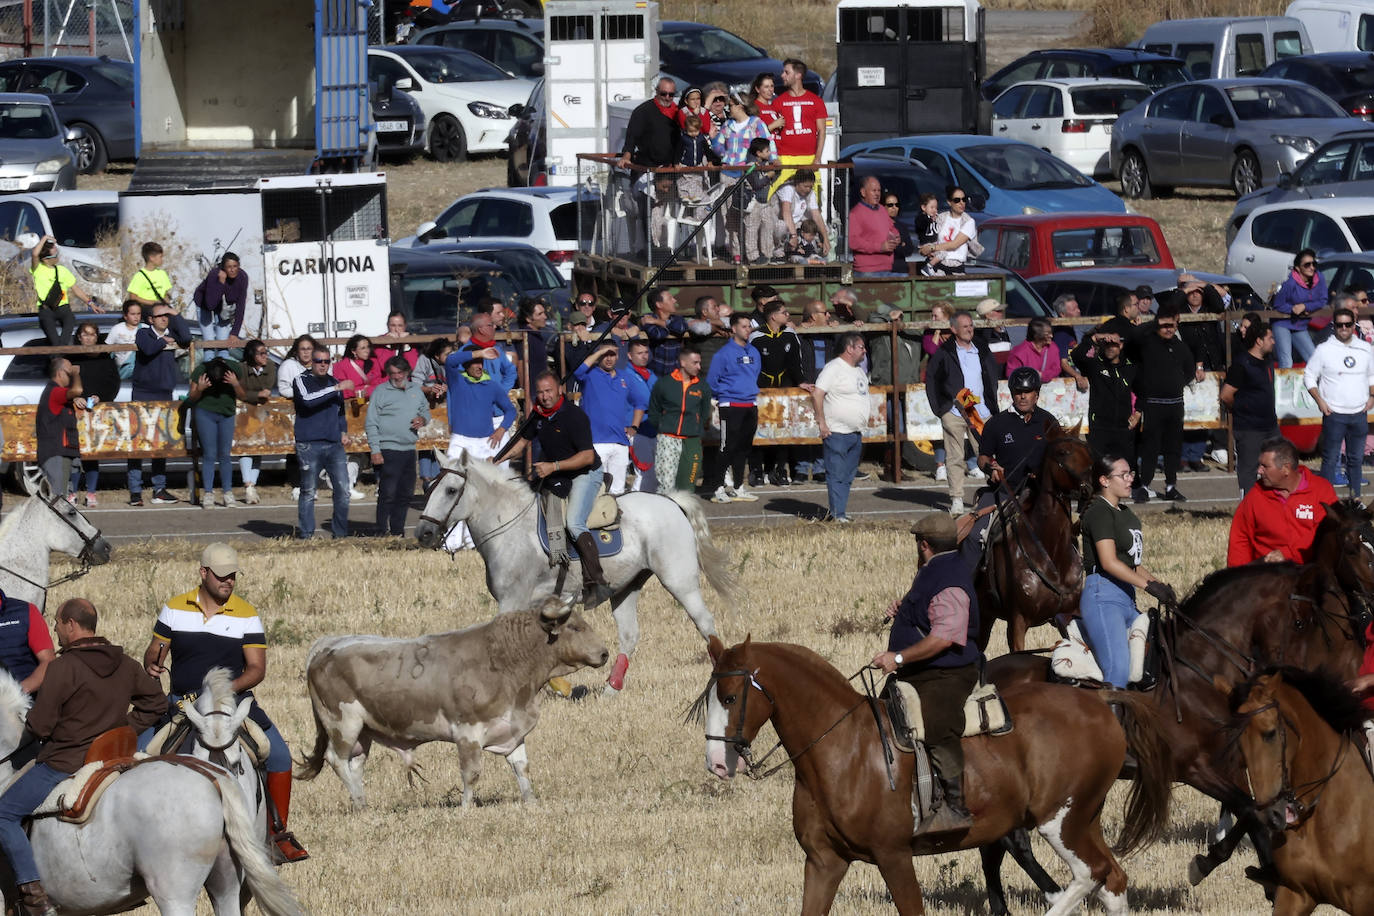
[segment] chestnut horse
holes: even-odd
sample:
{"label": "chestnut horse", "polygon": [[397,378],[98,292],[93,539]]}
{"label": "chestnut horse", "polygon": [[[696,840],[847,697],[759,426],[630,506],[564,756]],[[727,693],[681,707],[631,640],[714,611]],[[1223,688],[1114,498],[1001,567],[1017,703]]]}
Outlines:
{"label": "chestnut horse", "polygon": [[[1264,865],[1268,862],[1267,834],[1253,816],[1240,757],[1217,725],[1230,719],[1226,697],[1214,687],[1213,677],[1242,678],[1272,665],[1287,665],[1309,670],[1324,667],[1341,677],[1353,677],[1362,658],[1364,629],[1374,603],[1374,516],[1357,500],[1346,499],[1329,505],[1314,537],[1313,564],[1259,563],[1217,571],[1207,576],[1156,638],[1167,661],[1164,679],[1151,695],[1172,751],[1176,778],[1217,800],[1239,820],[1234,828],[1192,861],[1189,879],[1196,885],[1218,865],[1227,860],[1243,835],[1249,833]],[[1048,679],[1049,659],[1042,655],[1020,653],[989,660],[986,677],[1000,688]],[[997,887],[992,873],[987,875],[991,889]]]}
{"label": "chestnut horse", "polygon": [[1374,913],[1374,846],[1367,841],[1374,829],[1374,783],[1351,733],[1360,734],[1367,712],[1341,679],[1321,670],[1277,669],[1260,674],[1234,688],[1229,680],[1218,677],[1216,687],[1229,695],[1237,719],[1238,741],[1258,815],[1274,836],[1274,866],[1278,874],[1273,909],[1274,914],[1309,914],[1320,904],[1329,904],[1351,914]]}
{"label": "chestnut horse", "polygon": [[[1069,867],[1073,880],[1052,904],[1051,915],[1071,913],[1095,889],[1108,914],[1126,913],[1126,877],[1103,836],[1100,819],[1103,803],[1122,766],[1129,745],[1140,763],[1130,796],[1120,846],[1128,851],[1156,840],[1167,823],[1171,776],[1152,704],[1139,696],[1113,692],[1101,695],[1061,685],[1031,684],[1011,689],[1004,696],[1015,726],[1008,735],[965,738],[965,803],[974,816],[974,826],[966,832],[915,837],[911,801],[914,756],[898,753],[888,769],[891,726],[885,712],[814,651],[796,645],[746,642],[727,649],[714,635],[708,642],[714,665],[711,679],[692,711],[704,712],[708,770],[724,780],[732,777],[741,757],[755,776],[769,757],[754,761],[750,743],[769,719],[795,772],[793,818],[795,834],[806,855],[802,914],[828,913],[840,882],[854,860],[877,865],[900,914],[921,914],[925,908],[911,857],[996,844],[1014,829],[1036,827]],[[1126,735],[1104,698],[1126,706]]]}
{"label": "chestnut horse", "polygon": [[986,649],[995,618],[1007,621],[1007,640],[1012,651],[1024,650],[1026,630],[1061,615],[1076,615],[1082,590],[1083,568],[1077,544],[1072,496],[1081,502],[1091,497],[1092,449],[1073,432],[1054,426],[1048,430],[1044,458],[1024,497],[1010,499],[1003,488],[1001,505],[993,515],[985,559],[974,578],[982,622],[979,645]]}

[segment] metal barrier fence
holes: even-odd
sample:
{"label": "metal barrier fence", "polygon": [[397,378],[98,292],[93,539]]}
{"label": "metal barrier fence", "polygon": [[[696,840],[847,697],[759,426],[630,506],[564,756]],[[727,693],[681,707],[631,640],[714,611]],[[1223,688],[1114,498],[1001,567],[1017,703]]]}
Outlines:
{"label": "metal barrier fence", "polygon": [[[132,60],[134,0],[11,0],[0,4],[0,59],[60,55],[106,55],[113,59]],[[155,16],[161,13],[170,5],[164,0],[152,0],[151,7]]]}

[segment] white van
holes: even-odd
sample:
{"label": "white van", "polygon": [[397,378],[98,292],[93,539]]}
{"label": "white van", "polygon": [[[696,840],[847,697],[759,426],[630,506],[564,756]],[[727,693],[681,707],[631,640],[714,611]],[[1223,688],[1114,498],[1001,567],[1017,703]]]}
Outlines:
{"label": "white van", "polygon": [[1285,15],[1300,20],[1312,38],[1313,50],[1318,53],[1350,51],[1374,51],[1374,0],[1294,0],[1285,11]]}
{"label": "white van", "polygon": [[1277,60],[1313,52],[1312,44],[1301,21],[1293,17],[1267,17],[1207,18],[1162,21],[1151,25],[1132,47],[1181,59],[1194,79],[1252,77]]}

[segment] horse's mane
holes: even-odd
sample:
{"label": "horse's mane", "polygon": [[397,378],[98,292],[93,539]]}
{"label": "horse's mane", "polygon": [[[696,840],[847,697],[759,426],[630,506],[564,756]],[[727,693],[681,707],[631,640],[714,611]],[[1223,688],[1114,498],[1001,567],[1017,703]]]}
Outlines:
{"label": "horse's mane", "polygon": [[[804,668],[813,680],[827,680],[852,691],[844,675],[831,663],[813,650],[799,644],[783,643],[755,643],[746,639],[746,643],[729,648],[726,655],[742,650],[749,652],[761,650],[767,654],[775,654],[788,656],[785,660],[787,669],[795,671]],[[684,713],[684,722],[703,722],[708,696],[715,683],[713,679]],[[717,668],[724,667],[728,670],[738,667],[749,667],[736,658],[723,665],[717,664]]]}
{"label": "horse's mane", "polygon": [[1245,701],[1261,677],[1278,674],[1283,682],[1300,693],[1313,711],[1338,734],[1362,731],[1369,712],[1343,679],[1326,668],[1306,670],[1288,666],[1271,666],[1235,688],[1230,696],[1230,711],[1234,714]]}
{"label": "horse's mane", "polygon": [[18,525],[20,517],[24,514],[22,510],[34,499],[31,497],[16,510],[12,511],[3,518],[0,522],[0,541],[6,541]]}
{"label": "horse's mane", "polygon": [[236,703],[236,695],[232,687],[232,678],[228,669],[221,667],[211,668],[204,678],[202,696],[208,696],[213,709],[232,710]]}
{"label": "horse's mane", "polygon": [[1196,620],[1206,615],[1212,603],[1223,590],[1230,588],[1241,580],[1282,570],[1296,570],[1298,566],[1290,561],[1280,563],[1250,564],[1217,570],[1205,576],[1192,593],[1181,602],[1179,612],[1190,619]]}
{"label": "horse's mane", "polygon": [[466,471],[468,478],[476,477],[486,484],[507,489],[515,493],[522,493],[528,495],[529,487],[517,474],[510,470],[509,466],[494,464],[485,460],[468,460]]}

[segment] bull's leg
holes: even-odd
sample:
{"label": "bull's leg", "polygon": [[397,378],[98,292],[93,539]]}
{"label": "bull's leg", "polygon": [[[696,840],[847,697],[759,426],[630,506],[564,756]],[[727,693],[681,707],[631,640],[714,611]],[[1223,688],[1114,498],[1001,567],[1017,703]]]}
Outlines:
{"label": "bull's leg", "polygon": [[522,802],[531,803],[536,800],[528,774],[528,761],[526,747],[523,742],[508,754],[506,758],[514,773],[519,789]]}
{"label": "bull's leg", "polygon": [[353,810],[360,811],[367,807],[363,782],[363,771],[372,741],[371,736],[363,734],[362,724],[345,721],[340,724],[340,728],[331,735],[325,754],[326,760],[342,781],[349,793]]}
{"label": "bull's leg", "polygon": [[469,739],[460,739],[455,742],[459,752],[462,787],[461,805],[465,808],[470,807],[474,800],[474,793],[473,788],[479,777],[481,766],[480,762],[481,748],[479,744]]}

